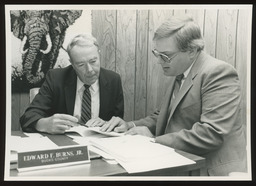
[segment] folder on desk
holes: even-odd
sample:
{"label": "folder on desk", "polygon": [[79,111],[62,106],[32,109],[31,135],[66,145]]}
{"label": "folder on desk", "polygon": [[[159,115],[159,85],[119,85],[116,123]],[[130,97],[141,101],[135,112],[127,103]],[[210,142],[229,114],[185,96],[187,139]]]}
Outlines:
{"label": "folder on desk", "polygon": [[150,138],[138,135],[130,136],[132,135],[124,135],[126,136],[95,139],[91,139],[91,144],[96,147],[104,151],[114,157],[117,162],[129,173],[134,173],[154,170],[179,166],[185,165],[194,164],[195,162],[175,152],[174,149],[160,144],[151,142]]}

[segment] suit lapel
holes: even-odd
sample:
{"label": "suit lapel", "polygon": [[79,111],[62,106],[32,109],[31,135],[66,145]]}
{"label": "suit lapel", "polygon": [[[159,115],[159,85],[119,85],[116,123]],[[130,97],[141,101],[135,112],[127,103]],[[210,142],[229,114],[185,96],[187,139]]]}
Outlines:
{"label": "suit lapel", "polygon": [[193,80],[196,76],[197,75],[199,70],[201,69],[203,61],[204,61],[205,56],[204,52],[201,52],[198,57],[198,58],[193,65],[187,77],[184,82],[184,83],[179,92],[179,93],[174,101],[171,109],[170,114],[168,118],[167,124],[165,129],[167,129],[170,122],[171,117],[172,117],[174,112],[178,105],[181,101],[182,99],[185,95],[191,88],[193,85]]}
{"label": "suit lapel", "polygon": [[191,87],[192,87],[193,83],[191,76],[192,75],[188,75],[184,82],[184,83],[179,92],[176,98],[172,104],[169,117],[168,120],[168,124],[170,120],[170,119],[172,116],[176,108],[180,102],[181,100]]}
{"label": "suit lapel", "polygon": [[67,112],[68,114],[73,115],[74,109],[75,100],[76,92],[76,88],[77,82],[76,84],[77,76],[74,70],[72,69],[70,73],[70,78],[67,79],[64,90],[65,92],[65,97]]}

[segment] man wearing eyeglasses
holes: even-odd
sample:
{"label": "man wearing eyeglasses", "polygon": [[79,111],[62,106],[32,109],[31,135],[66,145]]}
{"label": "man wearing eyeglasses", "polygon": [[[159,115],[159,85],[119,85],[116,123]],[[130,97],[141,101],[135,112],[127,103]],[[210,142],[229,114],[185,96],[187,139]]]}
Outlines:
{"label": "man wearing eyeglasses", "polygon": [[194,154],[202,156],[206,158],[206,168],[199,173],[204,176],[226,176],[231,172],[242,171],[246,171],[246,144],[243,125],[240,120],[240,88],[238,76],[236,71],[232,66],[227,63],[214,58],[207,54],[203,51],[204,45],[199,26],[190,18],[186,17],[173,17],[161,25],[156,31],[153,38],[154,44],[153,53],[157,61],[161,66],[165,75],[174,77],[166,94],[160,110],[145,118],[135,121],[126,122],[118,117],[114,117],[102,126],[100,130],[107,131],[126,132],[126,134],[137,134],[152,137],[158,143]]}

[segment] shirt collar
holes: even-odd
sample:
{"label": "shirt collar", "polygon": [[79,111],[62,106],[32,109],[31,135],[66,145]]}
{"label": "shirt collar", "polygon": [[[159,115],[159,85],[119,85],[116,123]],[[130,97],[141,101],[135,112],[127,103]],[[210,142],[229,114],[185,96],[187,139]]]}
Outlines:
{"label": "shirt collar", "polygon": [[[78,76],[77,78],[77,90],[79,91],[83,91],[84,89],[84,84],[79,78]],[[96,92],[99,88],[99,86],[98,79],[90,86],[90,90],[94,92]]]}
{"label": "shirt collar", "polygon": [[186,79],[193,65],[197,59],[200,53],[198,53],[197,56],[188,69],[183,73],[184,75],[184,79]]}

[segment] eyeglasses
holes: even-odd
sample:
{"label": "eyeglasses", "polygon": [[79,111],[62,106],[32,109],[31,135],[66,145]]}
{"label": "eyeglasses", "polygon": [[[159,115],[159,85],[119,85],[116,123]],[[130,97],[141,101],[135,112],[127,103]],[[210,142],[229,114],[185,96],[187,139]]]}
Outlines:
{"label": "eyeglasses", "polygon": [[159,52],[155,49],[153,49],[152,52],[155,56],[155,57],[159,58],[160,56],[162,60],[167,63],[171,63],[171,62],[179,53],[180,52],[176,52],[174,55],[173,54],[171,58],[168,56],[164,54]]}

